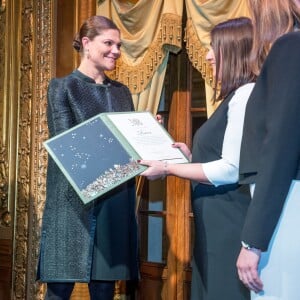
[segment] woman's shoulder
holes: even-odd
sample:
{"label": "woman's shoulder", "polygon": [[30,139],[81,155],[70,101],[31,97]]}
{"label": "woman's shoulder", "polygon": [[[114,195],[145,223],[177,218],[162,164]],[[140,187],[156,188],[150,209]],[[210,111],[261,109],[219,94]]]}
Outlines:
{"label": "woman's shoulder", "polygon": [[252,91],[255,85],[254,81],[243,85],[236,89],[233,96],[233,101],[236,100],[248,98]]}
{"label": "woman's shoulder", "polygon": [[283,43],[291,41],[296,42],[294,41],[299,42],[300,42],[300,31],[292,31],[294,32],[290,32],[283,35],[276,40],[275,44],[279,43]]}
{"label": "woman's shoulder", "polygon": [[269,76],[278,78],[281,75],[286,77],[286,74],[289,74],[289,77],[299,76],[300,68],[299,52],[300,46],[300,31],[296,31],[285,34],[277,39],[273,45],[266,59],[262,68],[259,80],[257,82],[266,77],[264,76]]}
{"label": "woman's shoulder", "polygon": [[254,87],[255,83],[250,82],[252,83],[247,83],[241,86],[234,91],[233,95],[230,100],[228,104],[229,109],[231,109],[235,107],[245,107],[252,91]]}
{"label": "woman's shoulder", "polygon": [[273,53],[284,52],[291,53],[295,52],[299,53],[300,41],[300,31],[293,31],[295,32],[290,32],[283,35],[276,40],[271,49],[270,54],[271,56]]}
{"label": "woman's shoulder", "polygon": [[49,87],[56,87],[62,85],[66,82],[72,80],[73,80],[73,78],[72,74],[73,73],[69,74],[63,77],[54,77],[50,79],[49,83]]}
{"label": "woman's shoulder", "polygon": [[251,82],[244,84],[236,89],[235,93],[237,94],[238,93],[242,94],[246,93],[250,93],[252,90],[255,84],[254,82]]}

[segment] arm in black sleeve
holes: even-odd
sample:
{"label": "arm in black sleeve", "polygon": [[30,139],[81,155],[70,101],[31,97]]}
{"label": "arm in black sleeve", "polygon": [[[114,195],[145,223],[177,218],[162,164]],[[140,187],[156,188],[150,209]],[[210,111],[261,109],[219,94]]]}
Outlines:
{"label": "arm in black sleeve", "polygon": [[[284,36],[277,41],[272,48],[265,63],[260,76],[264,76],[264,80],[258,80],[255,88],[261,89],[266,98],[258,100],[265,101],[265,134],[258,159],[258,165],[255,190],[252,201],[249,207],[242,234],[242,240],[254,247],[266,250],[282,211],[283,206],[291,184],[297,173],[299,163],[300,151],[300,63],[299,55],[300,47],[300,33],[292,33]],[[258,86],[263,82],[265,86]],[[253,122],[255,122],[255,116],[253,116]]]}
{"label": "arm in black sleeve", "polygon": [[48,101],[47,112],[48,125],[50,137],[54,136],[70,128],[75,125],[74,122],[71,108],[69,104],[68,95],[67,91],[64,86],[64,79],[59,79],[54,78],[50,82],[48,87],[47,100]]}

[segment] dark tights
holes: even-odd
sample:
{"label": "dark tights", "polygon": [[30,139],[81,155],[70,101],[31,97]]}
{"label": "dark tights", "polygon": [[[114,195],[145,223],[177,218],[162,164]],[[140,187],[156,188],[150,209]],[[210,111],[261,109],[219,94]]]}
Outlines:
{"label": "dark tights", "polygon": [[[115,281],[92,281],[88,284],[90,296],[90,300],[112,300],[114,296],[114,291]],[[65,283],[47,283],[47,292],[44,300],[69,300],[71,296],[74,286],[74,282],[69,283]]]}

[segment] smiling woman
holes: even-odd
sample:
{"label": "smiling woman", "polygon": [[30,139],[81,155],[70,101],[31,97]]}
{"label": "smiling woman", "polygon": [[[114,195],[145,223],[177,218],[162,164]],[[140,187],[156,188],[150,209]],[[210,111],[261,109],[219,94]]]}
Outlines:
{"label": "smiling woman", "polygon": [[119,31],[114,29],[107,29],[97,36],[92,39],[88,37],[83,37],[82,40],[81,53],[82,57],[80,66],[79,66],[78,70],[83,73],[94,79],[96,83],[103,83],[106,76],[104,73],[106,71],[110,71],[114,69],[116,65],[116,61],[120,56],[120,50],[121,44]]}
{"label": "smiling woman", "polygon": [[106,77],[104,73],[106,71],[112,71],[115,67],[116,61],[120,56],[120,51],[121,43],[119,30],[113,22],[103,17],[93,17],[86,21],[86,26],[82,26],[81,30],[76,36],[74,40],[73,46],[81,55],[81,62],[78,68],[79,71],[95,80],[96,83],[103,83]]}
{"label": "smiling woman", "polygon": [[[63,299],[69,299],[76,282],[87,282],[92,299],[113,299],[115,280],[134,280],[138,279],[137,234],[137,226],[135,216],[135,179],[130,180],[103,196],[99,197],[90,204],[84,205],[75,191],[53,160],[49,158],[47,174],[47,190],[41,237],[41,243],[38,273],[38,280],[47,283],[47,290],[46,299],[50,299],[54,295],[59,295]],[[113,70],[120,55],[120,32],[116,25],[108,18],[100,16],[93,16],[84,22],[74,40],[73,47],[81,54],[81,61],[79,67],[70,74],[62,78],[55,78],[50,81],[48,92],[48,105],[47,112],[49,133],[51,138],[100,113],[116,111],[133,111],[134,107],[129,89],[124,85],[107,77],[104,72]],[[115,154],[106,152],[102,156]]]}

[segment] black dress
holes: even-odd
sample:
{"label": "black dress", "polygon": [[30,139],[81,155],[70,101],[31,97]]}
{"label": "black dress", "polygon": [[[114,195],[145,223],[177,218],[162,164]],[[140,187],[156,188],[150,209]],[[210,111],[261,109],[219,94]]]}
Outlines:
{"label": "black dress", "polygon": [[[192,300],[204,300],[241,300],[250,299],[249,292],[239,280],[236,268],[236,262],[240,249],[240,236],[245,216],[250,200],[250,194],[247,186],[241,187],[236,183],[217,186],[193,182],[192,207],[194,215],[195,229],[195,239],[194,252],[192,266],[193,270],[192,281]],[[233,96],[232,92],[219,106],[212,116],[199,128],[194,137],[193,146],[193,162],[204,163],[221,159],[224,136],[227,124],[227,119],[228,105]]]}

